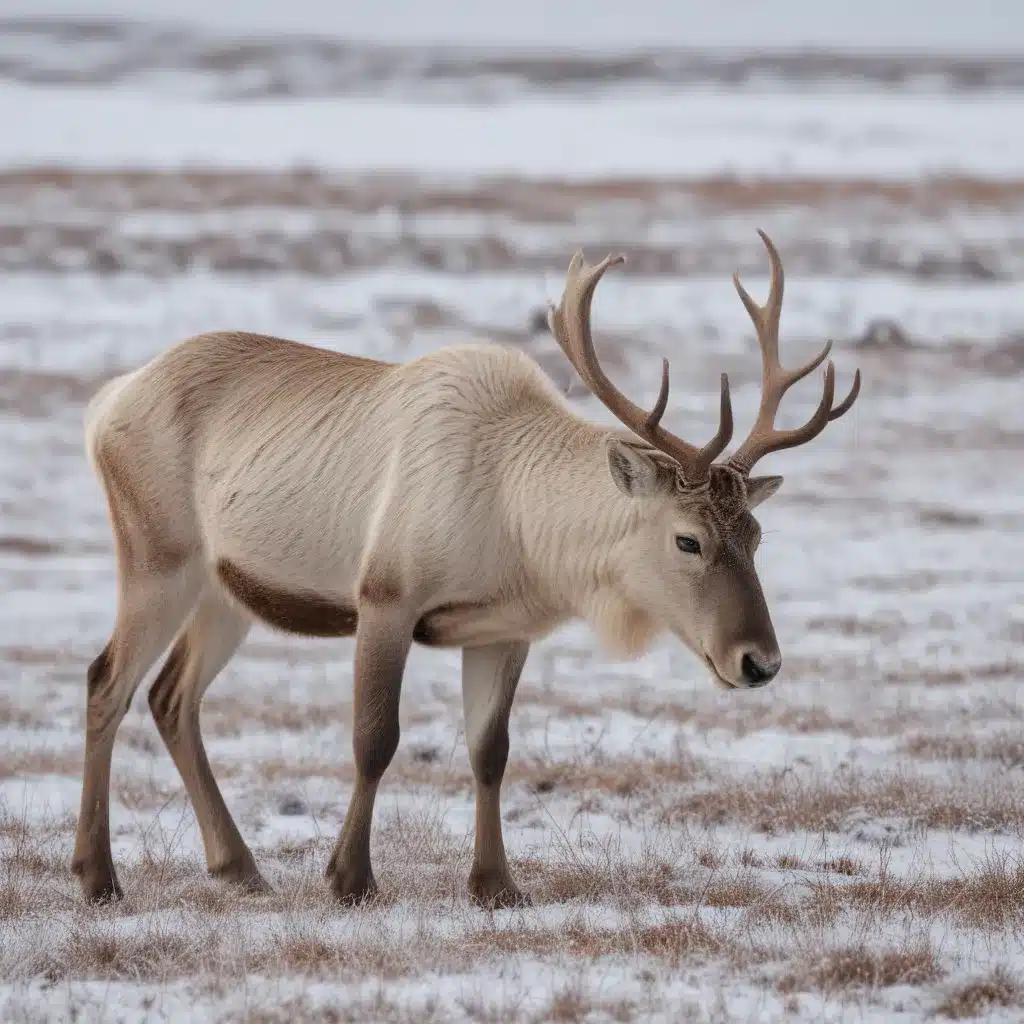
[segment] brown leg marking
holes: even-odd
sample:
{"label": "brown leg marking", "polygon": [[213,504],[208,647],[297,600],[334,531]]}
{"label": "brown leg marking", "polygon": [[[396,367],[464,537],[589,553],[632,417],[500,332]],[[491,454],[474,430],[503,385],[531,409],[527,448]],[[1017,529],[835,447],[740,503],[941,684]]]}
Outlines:
{"label": "brown leg marking", "polygon": [[111,647],[109,642],[90,665],[87,671],[87,686],[90,694],[103,689],[108,684],[111,666]]}
{"label": "brown leg marking", "polygon": [[398,712],[402,677],[411,641],[412,624],[400,609],[363,606],[360,610],[355,656],[354,717],[353,746],[357,777],[344,824],[326,870],[326,876],[338,900],[348,903],[358,903],[374,896],[377,890],[370,859],[370,838],[374,801],[379,782],[391,761],[398,746],[400,733]]}
{"label": "brown leg marking", "polygon": [[241,644],[249,629],[248,619],[214,591],[207,591],[200,601],[185,630],[176,642],[149,692],[149,704],[159,731],[178,769],[194,809],[202,837],[210,874],[256,891],[269,890],[227,807],[212,771],[203,743],[200,726],[200,704],[206,689]]}
{"label": "brown leg marking", "polygon": [[117,623],[110,642],[88,669],[86,735],[81,804],[71,868],[87,898],[98,902],[121,897],[122,891],[117,879],[110,848],[109,797],[112,753],[118,727],[142,678],[176,633],[195,598],[199,581],[194,566],[185,566],[170,575],[131,577],[121,582]]}
{"label": "brown leg marking", "polygon": [[357,628],[357,612],[350,605],[314,593],[288,591],[263,581],[227,559],[220,559],[216,568],[218,577],[227,590],[256,617],[268,625],[283,631],[304,636],[329,637],[346,637],[355,635]]}
{"label": "brown leg marking", "polygon": [[470,759],[476,781],[476,827],[474,857],[469,879],[470,897],[485,907],[498,908],[529,904],[529,898],[522,893],[511,876],[504,845],[500,812],[500,791],[509,751],[508,721],[518,682],[528,653],[529,645],[523,641],[464,649],[462,674],[464,711]]}
{"label": "brown leg marking", "polygon": [[[78,877],[85,897],[99,903],[122,899],[123,892],[117,880],[109,845],[109,812],[106,800],[100,799],[103,788],[109,789],[109,768],[105,779],[98,778],[90,770],[89,748],[98,745],[95,737],[90,745],[87,733],[87,751],[83,782],[92,782],[87,791],[83,785],[82,809],[75,852],[71,864],[72,873]],[[110,686],[112,663],[111,649],[112,641],[108,643],[87,669],[87,685],[88,695],[87,728],[95,725],[93,708]],[[89,819],[88,833],[83,832],[83,823]],[[93,811],[90,815],[85,812],[87,806]]]}

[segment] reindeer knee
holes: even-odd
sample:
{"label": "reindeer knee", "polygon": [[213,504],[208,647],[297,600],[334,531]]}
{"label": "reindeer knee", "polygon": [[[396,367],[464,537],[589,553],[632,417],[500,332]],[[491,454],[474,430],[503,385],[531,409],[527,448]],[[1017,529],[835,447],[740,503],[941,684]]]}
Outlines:
{"label": "reindeer knee", "polygon": [[482,785],[488,787],[501,783],[506,767],[509,753],[509,734],[506,721],[502,719],[491,723],[472,744],[470,751],[470,759],[475,778]]}
{"label": "reindeer knee", "polygon": [[187,658],[187,645],[180,639],[172,649],[149,690],[148,701],[153,716],[161,733],[174,730],[180,709],[179,685]]}
{"label": "reindeer knee", "polygon": [[87,686],[90,697],[102,690],[109,680],[111,663],[111,646],[109,642],[90,665],[87,671]]}
{"label": "reindeer knee", "polygon": [[353,740],[355,761],[360,776],[368,781],[375,782],[381,778],[393,759],[399,743],[400,731],[397,708],[363,716],[356,723]]}

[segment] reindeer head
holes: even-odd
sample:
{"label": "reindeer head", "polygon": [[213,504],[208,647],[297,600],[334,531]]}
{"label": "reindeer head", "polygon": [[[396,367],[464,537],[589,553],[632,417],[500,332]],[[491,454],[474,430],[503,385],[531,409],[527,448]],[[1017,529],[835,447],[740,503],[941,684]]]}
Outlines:
{"label": "reindeer head", "polygon": [[607,447],[609,473],[619,490],[636,503],[632,529],[620,545],[621,582],[629,599],[658,625],[672,632],[705,662],[715,681],[725,687],[760,687],[771,681],[781,668],[781,654],[754,562],[761,530],[751,511],[778,490],[782,476],[751,477],[755,463],[769,453],[808,442],[852,406],[860,390],[860,370],[846,399],[833,408],[835,373],[831,360],[825,368],[823,396],[813,416],[800,429],[776,430],[773,423],[783,394],[795,383],[814,371],[830,353],[831,341],[808,364],[786,371],[778,360],[778,335],[784,280],[782,262],[771,240],[759,231],[771,261],[771,287],[767,305],[757,306],[734,274],[734,283],[755,327],[762,355],[763,378],[760,408],[750,435],[726,462],[715,462],[732,439],[733,423],[728,377],[721,376],[720,419],[716,437],[699,449],[661,427],[669,392],[669,364],[664,359],[660,394],[649,413],[632,403],[606,376],[597,359],[590,332],[590,309],[595,288],[608,268],[625,260],[611,255],[596,266],[588,266],[579,252],[572,259],[561,304],[548,313],[552,333],[589,389],[637,437],[610,437]]}

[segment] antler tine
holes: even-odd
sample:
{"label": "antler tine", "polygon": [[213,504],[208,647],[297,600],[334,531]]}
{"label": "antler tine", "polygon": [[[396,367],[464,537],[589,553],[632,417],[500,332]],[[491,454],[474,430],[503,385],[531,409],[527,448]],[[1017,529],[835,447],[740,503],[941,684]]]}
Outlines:
{"label": "antler tine", "polygon": [[853,384],[849,393],[842,403],[838,406],[832,409],[829,415],[829,421],[835,420],[841,417],[851,408],[859,394],[861,385],[861,374],[859,368],[855,372]]}
{"label": "antler tine", "polygon": [[669,370],[669,361],[663,357],[662,364],[662,379],[658,398],[647,417],[645,424],[647,430],[652,431],[658,426],[667,406],[670,385]]}
{"label": "antler tine", "polygon": [[549,325],[560,346],[592,393],[629,429],[680,464],[689,480],[705,477],[711,463],[730,441],[732,430],[732,411],[727,379],[723,376],[719,434],[701,450],[664,429],[659,425],[667,406],[669,391],[669,362],[663,359],[661,385],[657,401],[648,413],[625,396],[608,378],[601,367],[593,344],[590,327],[590,313],[593,295],[599,281],[609,267],[624,262],[625,256],[609,256],[593,267],[585,263],[582,252],[577,251],[570,262],[565,288],[559,306],[550,308],[548,316]]}
{"label": "antler tine", "polygon": [[719,428],[715,436],[705,445],[700,450],[701,461],[709,465],[722,453],[731,441],[734,426],[729,381],[726,373],[722,373],[720,379],[720,405]]}
{"label": "antler tine", "polygon": [[851,392],[841,404],[833,409],[835,371],[832,361],[827,364],[822,398],[814,414],[802,427],[791,430],[775,430],[774,423],[781,400],[790,387],[810,374],[827,358],[833,346],[829,340],[818,355],[802,366],[789,370],[783,369],[778,356],[778,336],[784,281],[782,262],[777,250],[768,235],[759,230],[759,234],[768,252],[771,265],[771,287],[768,301],[764,307],[758,306],[741,284],[737,275],[733,275],[734,284],[754,324],[762,356],[763,375],[761,400],[755,424],[747,438],[729,461],[732,466],[747,475],[758,460],[768,453],[806,443],[822,431],[830,420],[838,418],[848,410],[856,399],[860,388],[860,371],[856,372]]}
{"label": "antler tine", "polygon": [[774,244],[767,234],[759,229],[758,233],[768,252],[771,272],[769,296],[764,306],[757,305],[740,281],[738,273],[733,273],[733,283],[755,327],[765,361],[771,360],[778,363],[778,334],[784,290],[785,280],[784,270],[781,258]]}

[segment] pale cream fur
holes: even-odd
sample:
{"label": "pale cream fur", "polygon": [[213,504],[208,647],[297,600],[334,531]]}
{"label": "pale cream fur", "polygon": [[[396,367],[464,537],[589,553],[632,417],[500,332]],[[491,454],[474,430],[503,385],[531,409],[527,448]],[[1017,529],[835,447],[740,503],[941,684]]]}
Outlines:
{"label": "pale cream fur", "polygon": [[[376,891],[369,858],[369,831],[377,785],[398,743],[397,702],[405,660],[413,640],[480,652],[464,659],[463,684],[470,753],[478,785],[478,834],[471,889],[481,901],[499,905],[523,899],[507,871],[497,802],[508,748],[507,718],[528,645],[570,619],[586,619],[612,653],[639,656],[664,629],[683,640],[722,686],[760,685],[778,669],[778,647],[752,560],[760,532],[748,510],[776,490],[780,478],[748,479],[727,466],[715,466],[704,485],[687,490],[670,460],[634,435],[591,423],[574,414],[537,363],[520,351],[484,344],[444,348],[400,366],[352,357],[264,336],[223,332],[190,338],[104,387],[87,408],[87,451],[106,492],[116,542],[119,610],[110,643],[90,669],[85,774],[74,865],[87,895],[99,899],[120,895],[110,851],[108,817],[110,757],[118,724],[143,676],[173,641],[173,650],[150,693],[150,705],[193,801],[211,872],[254,887],[265,885],[219,793],[203,749],[197,710],[203,693],[243,639],[254,616],[319,636],[356,632],[354,744],[358,781],[328,874],[339,898],[360,900]],[[747,682],[744,657],[772,666],[765,680]],[[679,550],[680,534],[700,541],[700,557]]]}

